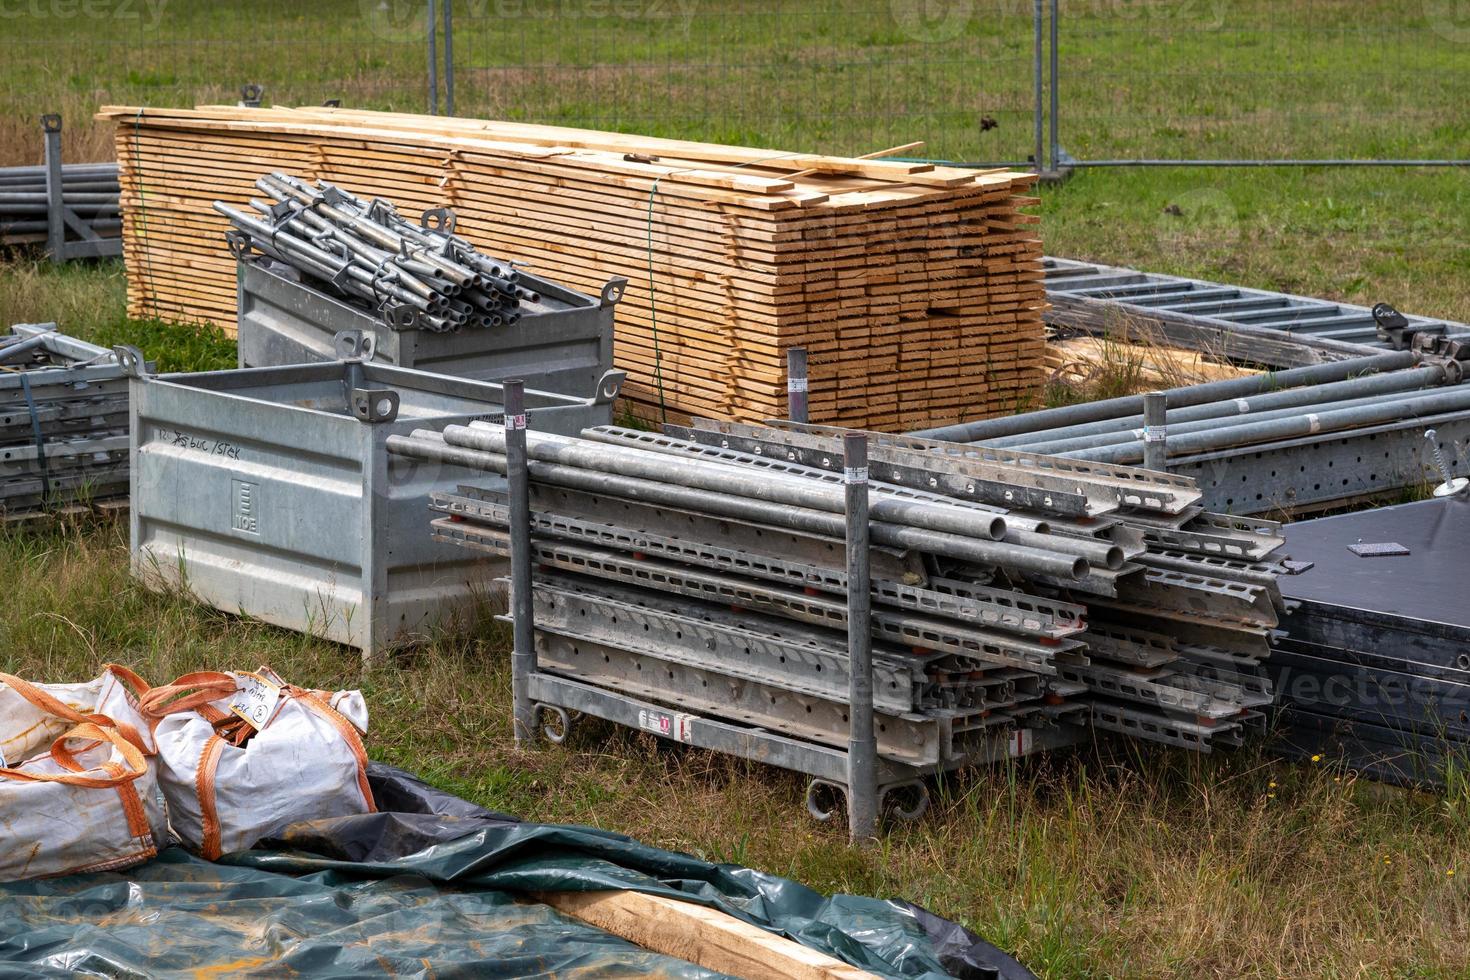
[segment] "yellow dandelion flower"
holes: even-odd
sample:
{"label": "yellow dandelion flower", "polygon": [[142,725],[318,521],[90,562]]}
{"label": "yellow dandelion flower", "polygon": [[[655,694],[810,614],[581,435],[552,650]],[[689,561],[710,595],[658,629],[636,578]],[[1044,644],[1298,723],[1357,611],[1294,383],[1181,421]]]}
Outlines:
{"label": "yellow dandelion flower", "polygon": [[1446,869],[1446,877],[1453,877],[1455,873],[1454,869]]}
{"label": "yellow dandelion flower", "polygon": [[1267,799],[1274,799],[1275,795],[1274,793],[1268,793],[1266,796]]}
{"label": "yellow dandelion flower", "polygon": [[1321,761],[1322,756],[1319,754],[1314,754],[1311,758],[1312,763],[1317,763]]}
{"label": "yellow dandelion flower", "polygon": [[1269,784],[1268,788],[1269,788],[1273,789],[1277,787],[1277,783],[1275,781],[1271,781]]}

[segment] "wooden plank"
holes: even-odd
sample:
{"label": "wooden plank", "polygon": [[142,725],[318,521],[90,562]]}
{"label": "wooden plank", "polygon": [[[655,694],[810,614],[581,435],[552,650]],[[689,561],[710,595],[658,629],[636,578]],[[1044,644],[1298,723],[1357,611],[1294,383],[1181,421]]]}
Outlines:
{"label": "wooden plank", "polygon": [[720,911],[689,902],[632,891],[603,891],[595,892],[548,892],[535,894],[536,899],[566,915],[595,926],[652,951],[684,960],[705,968],[749,980],[878,980],[873,974],[759,928]]}

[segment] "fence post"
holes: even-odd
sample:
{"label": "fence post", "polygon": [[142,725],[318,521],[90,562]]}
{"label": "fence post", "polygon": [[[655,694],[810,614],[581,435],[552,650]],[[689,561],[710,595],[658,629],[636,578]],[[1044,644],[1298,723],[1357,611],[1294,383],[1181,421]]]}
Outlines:
{"label": "fence post", "polygon": [[50,261],[55,264],[61,264],[66,262],[64,207],[64,177],[61,148],[62,120],[60,114],[48,113],[41,116],[44,136],[44,160],[46,171],[47,245]]}
{"label": "fence post", "polygon": [[455,113],[454,92],[454,73],[452,27],[452,0],[440,0],[443,8],[444,52],[445,114],[452,117]]}
{"label": "fence post", "polygon": [[524,384],[520,379],[503,382],[503,407],[507,469],[511,580],[509,603],[513,624],[512,674],[514,739],[518,746],[532,744],[536,737],[536,712],[530,690],[530,679],[536,668],[535,638],[533,616],[528,463]]}
{"label": "fence post", "polygon": [[1050,108],[1049,117],[1050,171],[1055,175],[1060,168],[1059,129],[1059,91],[1058,87],[1059,59],[1058,47],[1059,39],[1059,0],[1050,0],[1050,80],[1049,88]]}
{"label": "fence post", "polygon": [[437,21],[436,0],[428,0],[426,17],[427,35],[428,94],[429,114],[438,115],[438,84]]}
{"label": "fence post", "polygon": [[1044,166],[1043,93],[1043,0],[1033,0],[1033,71],[1034,93],[1034,147],[1033,158],[1036,171],[1041,174]]}
{"label": "fence post", "polygon": [[787,387],[788,401],[788,419],[794,422],[805,424],[809,421],[808,396],[808,373],[807,352],[804,347],[791,347],[787,351],[788,369]]}
{"label": "fence post", "polygon": [[847,617],[849,668],[849,741],[847,765],[847,803],[851,841],[861,845],[875,838],[877,829],[877,753],[874,722],[870,607],[871,599],[869,536],[868,438],[862,433],[849,433],[844,436],[844,462],[846,521]]}

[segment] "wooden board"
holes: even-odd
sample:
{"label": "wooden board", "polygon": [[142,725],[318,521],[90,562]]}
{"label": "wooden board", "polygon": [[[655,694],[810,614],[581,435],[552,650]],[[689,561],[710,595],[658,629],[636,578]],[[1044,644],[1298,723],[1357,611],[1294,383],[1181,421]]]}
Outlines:
{"label": "wooden board", "polygon": [[693,903],[632,891],[538,893],[535,898],[568,916],[593,925],[653,951],[682,959],[707,969],[748,980],[877,980],[873,974],[713,909]]}
{"label": "wooden board", "polygon": [[483,251],[593,295],[614,275],[629,281],[616,315],[616,363],[630,374],[626,391],[636,413],[714,414],[748,421],[785,413],[785,352],[794,345],[808,348],[813,421],[867,428],[915,428],[1009,412],[1043,380],[1041,247],[1028,213],[1035,175],[714,145],[523,124],[333,109],[206,106],[193,109],[106,108],[98,115],[116,121],[129,308],[131,314],[234,326],[234,263],[222,244],[228,222],[211,208],[216,199],[248,207],[258,177],[275,169],[336,184],[357,195],[390,199],[405,216],[440,206],[455,209],[458,232]]}

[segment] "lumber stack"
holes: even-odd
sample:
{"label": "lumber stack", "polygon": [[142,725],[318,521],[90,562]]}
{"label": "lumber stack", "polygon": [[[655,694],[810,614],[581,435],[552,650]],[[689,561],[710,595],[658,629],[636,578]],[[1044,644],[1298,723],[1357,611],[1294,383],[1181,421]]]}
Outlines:
{"label": "lumber stack", "polygon": [[359,196],[392,198],[405,213],[446,206],[457,214],[457,232],[479,247],[522,261],[533,270],[594,294],[612,275],[630,280],[617,314],[617,364],[631,374],[624,390],[644,417],[707,415],[749,420],[785,414],[785,356],[792,345],[809,348],[812,420],[876,429],[912,428],[1012,411],[1041,385],[1043,352],[1041,248],[1026,208],[1034,175],[1004,171],[972,171],[890,160],[839,158],[520,124],[320,108],[258,109],[207,106],[191,110],[104,107],[99,117],[116,119],[131,315],[207,321],[232,329],[235,312],[234,265],[223,243],[227,222],[210,209],[215,199],[244,206],[259,175],[276,170],[334,183]]}

